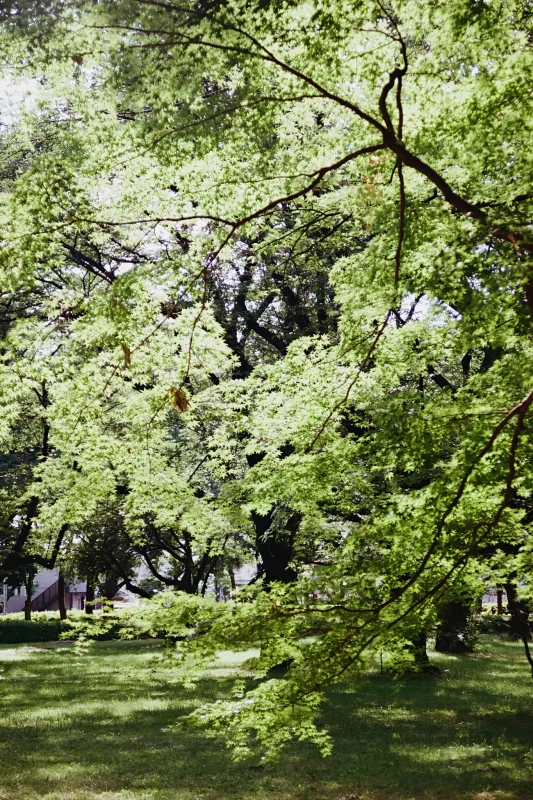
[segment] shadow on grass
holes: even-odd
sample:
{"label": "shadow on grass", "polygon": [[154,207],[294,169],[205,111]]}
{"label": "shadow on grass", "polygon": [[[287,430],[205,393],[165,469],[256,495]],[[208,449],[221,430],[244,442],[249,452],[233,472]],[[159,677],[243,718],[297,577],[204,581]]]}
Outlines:
{"label": "shadow on grass", "polygon": [[207,675],[191,690],[178,685],[176,669],[154,656],[162,649],[151,641],[96,644],[86,657],[64,646],[19,651],[22,661],[0,649],[0,797],[12,800],[101,800],[337,800],[342,797],[457,800],[533,800],[533,686],[518,645],[492,643],[490,651],[473,657],[439,658],[439,665],[450,670],[444,677],[395,681],[375,678],[359,684],[331,690],[323,718],[335,740],[334,754],[324,761],[311,746],[294,745],[279,763],[262,767],[259,762],[234,765],[222,743],[208,738],[203,731],[177,728],[175,722],[201,702],[229,695],[234,679]]}

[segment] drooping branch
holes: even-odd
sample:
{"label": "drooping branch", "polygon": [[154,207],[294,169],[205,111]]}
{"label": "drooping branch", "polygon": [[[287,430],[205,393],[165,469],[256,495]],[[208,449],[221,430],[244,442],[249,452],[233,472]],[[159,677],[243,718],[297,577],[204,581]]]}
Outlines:
{"label": "drooping branch", "polygon": [[[271,63],[315,89],[323,97],[349,110],[382,134],[384,145],[389,149],[405,164],[426,177],[439,190],[446,201],[457,211],[488,226],[492,236],[513,245],[513,238],[525,252],[533,252],[533,243],[518,232],[499,225],[491,226],[490,221],[481,207],[465,199],[454,190],[441,174],[408,149],[394,131],[386,103],[387,96],[397,80],[401,91],[401,80],[407,72],[407,54],[405,42],[399,33],[397,21],[389,16],[391,23],[396,29],[404,61],[403,67],[395,69],[380,94],[381,106],[380,110],[384,117],[384,124],[355,103],[329,89],[307,74],[278,57],[255,37],[238,25],[227,22],[222,22],[212,14],[204,12],[203,17],[210,20],[223,31],[231,31],[247,40],[253,47],[239,46],[205,39],[198,36],[189,36],[180,31],[179,37],[158,46],[185,44],[236,53]],[[238,226],[266,213],[270,205],[234,223]],[[168,10],[179,12],[179,8],[161,4]],[[399,128],[403,127],[403,115],[400,110]]]}

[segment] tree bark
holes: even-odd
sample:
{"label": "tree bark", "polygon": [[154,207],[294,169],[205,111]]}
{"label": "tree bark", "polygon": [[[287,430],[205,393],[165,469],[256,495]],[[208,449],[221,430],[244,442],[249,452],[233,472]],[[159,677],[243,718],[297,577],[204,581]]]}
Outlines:
{"label": "tree bark", "polygon": [[292,583],[296,578],[296,572],[290,565],[293,555],[293,540],[300,521],[300,515],[293,514],[285,523],[285,529],[272,531],[275,508],[269,514],[261,515],[254,511],[251,515],[254,524],[256,536],[256,547],[261,559],[266,586],[275,581],[283,583]]}
{"label": "tree bark", "polygon": [[[107,572],[105,580],[102,589],[102,593],[106,601],[108,601],[108,606],[113,600],[118,590],[118,583],[117,576],[111,572]],[[113,606],[110,607],[112,610]]]}
{"label": "tree bark", "polygon": [[26,592],[26,598],[24,607],[25,621],[31,621],[32,615],[32,596],[34,577],[33,572],[29,572],[26,577],[25,575],[24,581]]}
{"label": "tree bark", "polygon": [[422,631],[411,640],[411,648],[414,658],[415,665],[421,670],[426,670],[430,664],[427,652],[427,636],[425,631]]}
{"label": "tree bark", "polygon": [[497,611],[498,615],[502,615],[503,613],[503,590],[499,589],[497,591]]}
{"label": "tree bark", "polygon": [[67,620],[67,612],[65,600],[65,581],[63,573],[60,570],[58,578],[58,603],[59,615],[61,620]]}
{"label": "tree bark", "polygon": [[468,640],[468,630],[471,613],[470,604],[458,600],[454,600],[447,603],[439,609],[439,623],[437,628],[435,649],[440,652],[463,653],[471,651],[472,647]]}
{"label": "tree bark", "polygon": [[505,586],[508,602],[508,607],[511,617],[511,631],[520,637],[524,646],[525,655],[531,669],[532,676],[533,678],[533,657],[529,646],[529,642],[531,638],[531,627],[529,621],[529,608],[527,604],[524,600],[519,600],[516,586],[512,583],[507,583]]}
{"label": "tree bark", "polygon": [[93,614],[94,609],[93,604],[95,597],[95,590],[92,576],[87,576],[86,581],[86,592],[85,613],[91,615]]}

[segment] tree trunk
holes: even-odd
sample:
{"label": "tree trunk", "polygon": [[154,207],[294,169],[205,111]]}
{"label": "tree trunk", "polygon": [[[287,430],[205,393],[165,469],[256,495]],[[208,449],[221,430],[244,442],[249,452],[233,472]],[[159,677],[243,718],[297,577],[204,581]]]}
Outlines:
{"label": "tree trunk", "polygon": [[[276,527],[275,507],[265,516],[252,512],[252,519],[254,524],[256,536],[256,547],[262,563],[265,589],[268,591],[270,584],[275,581],[287,584],[292,582],[297,578],[297,573],[290,565],[294,552],[294,539],[301,520],[301,514],[292,514],[284,522],[283,526]],[[282,661],[270,669],[268,675],[272,678],[280,677],[292,666],[293,658]]]}
{"label": "tree trunk", "polygon": [[60,570],[58,578],[58,603],[59,615],[61,620],[67,620],[67,612],[65,600],[65,581],[63,573]]}
{"label": "tree trunk", "polygon": [[[294,554],[294,540],[301,521],[301,513],[289,513],[286,517],[280,508],[274,507],[265,516],[253,511],[251,515],[255,531],[255,540],[257,552],[261,560],[265,587],[275,581],[283,583],[291,583],[297,578],[296,570],[289,566]],[[247,456],[248,467],[252,468],[261,462],[266,454],[263,453],[255,453]],[[286,455],[291,453],[293,448],[288,448]]]}
{"label": "tree trunk", "polygon": [[93,604],[95,597],[95,590],[93,582],[92,576],[87,576],[86,581],[86,592],[85,613],[92,615],[94,610]]}
{"label": "tree trunk", "polygon": [[471,614],[470,604],[456,600],[448,602],[439,608],[439,623],[437,628],[435,649],[440,652],[459,653],[463,653],[472,651],[472,641],[469,642],[469,625]]}
{"label": "tree trunk", "polygon": [[117,593],[118,589],[119,583],[117,576],[111,572],[107,572],[105,580],[102,589],[103,596],[108,603],[109,610],[113,610],[113,606],[109,605]]}
{"label": "tree trunk", "polygon": [[427,634],[425,630],[422,630],[411,639],[407,645],[407,649],[414,658],[414,663],[405,666],[403,675],[408,676],[414,674],[436,675],[440,672],[439,668],[431,664],[427,652]]}
{"label": "tree trunk", "polygon": [[531,627],[529,621],[529,608],[526,602],[518,599],[517,589],[515,585],[511,583],[507,583],[505,587],[508,603],[508,609],[511,616],[511,631],[520,637],[524,646],[525,655],[531,669],[532,676],[533,678],[533,657],[530,650],[529,643],[531,636]]}
{"label": "tree trunk", "polygon": [[25,621],[31,621],[32,615],[32,599],[33,585],[34,577],[33,572],[29,572],[24,578],[24,582],[26,591],[26,598],[24,608]]}
{"label": "tree trunk", "polygon": [[503,590],[499,589],[497,591],[497,611],[498,615],[502,615],[503,613]]}
{"label": "tree trunk", "polygon": [[430,664],[427,652],[427,636],[425,631],[422,631],[411,640],[412,645],[411,648],[414,658],[415,665],[421,670],[426,670]]}
{"label": "tree trunk", "polygon": [[262,516],[252,511],[252,519],[254,524],[256,536],[256,547],[261,559],[266,586],[275,581],[283,583],[292,583],[296,578],[296,572],[290,565],[293,555],[293,548],[294,536],[298,528],[301,518],[299,514],[292,514],[286,522],[283,530],[272,530],[275,511],[275,508],[268,514]]}

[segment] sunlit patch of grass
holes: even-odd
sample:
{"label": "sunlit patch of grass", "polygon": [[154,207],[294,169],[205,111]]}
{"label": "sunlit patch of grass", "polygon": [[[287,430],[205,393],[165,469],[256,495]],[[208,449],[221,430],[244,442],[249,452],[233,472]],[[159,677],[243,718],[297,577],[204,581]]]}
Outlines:
{"label": "sunlit patch of grass", "polygon": [[339,800],[356,796],[364,800],[533,800],[533,686],[519,643],[484,638],[479,653],[466,657],[437,654],[435,660],[444,671],[438,678],[374,679],[333,688],[323,716],[335,739],[334,755],[324,761],[310,745],[291,746],[278,764],[263,765],[258,759],[238,764],[232,762],[222,742],[207,737],[204,731],[180,727],[176,723],[199,703],[229,696],[234,678],[246,674],[246,661],[257,652],[223,652],[217,661],[193,673],[194,684],[183,683],[184,674],[172,660],[165,659],[161,642],[101,642],[82,649],[65,644],[0,647],[0,800]]}
{"label": "sunlit patch of grass", "polygon": [[[153,698],[118,701],[107,703],[97,701],[77,703],[74,711],[77,718],[99,716],[127,718],[132,716],[140,711],[147,712],[153,712],[168,708],[171,701]],[[23,725],[39,724],[41,722],[55,722],[60,725],[66,719],[71,719],[73,705],[69,704],[58,704],[53,707],[38,708],[20,713],[14,712],[4,720],[5,727],[17,727]]]}

